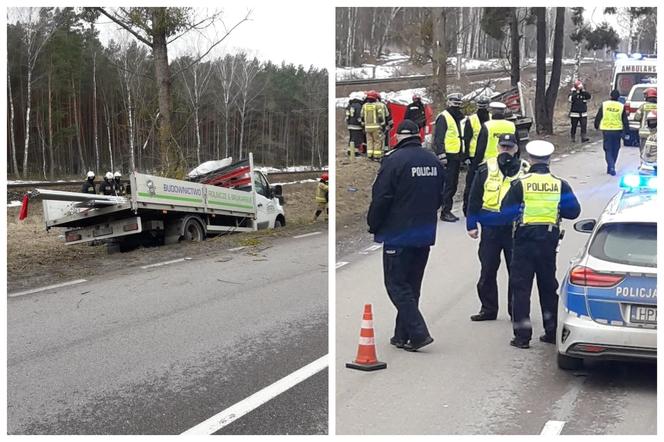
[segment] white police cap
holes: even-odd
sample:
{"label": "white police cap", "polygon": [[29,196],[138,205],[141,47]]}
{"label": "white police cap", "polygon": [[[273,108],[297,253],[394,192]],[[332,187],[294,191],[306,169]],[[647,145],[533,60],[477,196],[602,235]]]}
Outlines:
{"label": "white police cap", "polygon": [[535,140],[529,142],[526,146],[526,150],[528,154],[534,157],[547,157],[551,155],[554,151],[554,145],[548,141],[540,140]]}
{"label": "white police cap", "polygon": [[489,108],[493,110],[505,110],[507,107],[505,103],[499,102],[492,102],[489,104]]}

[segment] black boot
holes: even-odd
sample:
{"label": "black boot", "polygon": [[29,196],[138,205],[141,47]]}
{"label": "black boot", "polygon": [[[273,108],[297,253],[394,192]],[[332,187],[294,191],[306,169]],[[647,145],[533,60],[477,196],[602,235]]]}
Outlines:
{"label": "black boot", "polygon": [[443,221],[448,222],[455,222],[459,220],[459,218],[454,215],[450,212],[443,212],[445,213],[441,213],[440,219]]}

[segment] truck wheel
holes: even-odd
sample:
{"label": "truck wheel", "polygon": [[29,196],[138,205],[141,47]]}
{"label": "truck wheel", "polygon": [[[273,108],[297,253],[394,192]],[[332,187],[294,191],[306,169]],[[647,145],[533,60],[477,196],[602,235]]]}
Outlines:
{"label": "truck wheel", "polygon": [[187,241],[199,242],[205,240],[205,234],[203,229],[200,223],[194,218],[191,218],[186,221],[184,228],[184,232],[183,239]]}
{"label": "truck wheel", "polygon": [[275,229],[283,227],[282,220],[278,218],[275,221],[274,227]]}
{"label": "truck wheel", "polygon": [[577,370],[583,368],[583,359],[572,357],[559,353],[557,353],[557,363],[559,368],[565,370]]}

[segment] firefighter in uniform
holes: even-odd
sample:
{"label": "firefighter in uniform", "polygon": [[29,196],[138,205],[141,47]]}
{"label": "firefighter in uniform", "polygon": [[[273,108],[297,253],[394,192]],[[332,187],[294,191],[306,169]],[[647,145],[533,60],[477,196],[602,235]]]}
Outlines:
{"label": "firefighter in uniform", "polygon": [[356,156],[365,153],[366,141],[365,135],[361,121],[361,114],[364,98],[362,92],[355,92],[350,95],[350,99],[346,109],[346,122],[349,133],[349,147],[348,154],[350,154],[350,150],[354,148]]}
{"label": "firefighter in uniform", "polygon": [[[496,320],[498,312],[498,297],[497,274],[501,260],[500,255],[503,254],[507,270],[509,275],[512,252],[512,220],[500,212],[500,204],[509,189],[512,182],[526,173],[529,167],[527,162],[519,158],[519,149],[516,138],[513,134],[505,134],[500,136],[498,156],[487,160],[478,167],[470,193],[466,224],[468,235],[475,240],[480,235],[477,224],[481,224],[481,236],[478,253],[481,265],[480,277],[476,287],[481,304],[480,312],[470,317],[472,321]],[[508,288],[508,311],[511,316],[511,296]]]}
{"label": "firefighter in uniform", "polygon": [[412,97],[412,102],[408,106],[404,116],[404,118],[412,121],[416,123],[421,132],[426,124],[426,118],[424,105],[419,94],[414,94]]}
{"label": "firefighter in uniform", "polygon": [[498,156],[498,139],[501,134],[516,134],[516,127],[514,123],[506,119],[506,114],[507,108],[505,104],[500,102],[493,102],[489,104],[489,111],[491,115],[490,120],[485,122],[482,127],[478,136],[477,146],[472,166],[476,169],[481,163],[487,159]]}
{"label": "firefighter in uniform", "polygon": [[117,170],[114,174],[113,187],[114,185],[114,194],[117,196],[124,196],[125,194],[125,187],[121,182],[121,173]]}
{"label": "firefighter in uniform", "polygon": [[639,107],[634,116],[634,121],[638,121],[640,124],[639,128],[640,146],[640,150],[642,151],[645,145],[647,139],[650,134],[650,130],[647,125],[647,117],[649,112],[657,109],[657,89],[653,87],[644,90],[645,102]]}
{"label": "firefighter in uniform", "polygon": [[619,101],[620,93],[616,89],[610,92],[610,100],[604,101],[599,109],[594,121],[594,128],[602,131],[603,135],[603,148],[605,152],[605,158],[607,165],[607,173],[611,175],[616,175],[615,165],[617,160],[622,137],[624,132],[629,130],[629,124],[626,111],[623,104]]}
{"label": "firefighter in uniform", "polygon": [[99,185],[98,193],[104,195],[110,196],[115,194],[114,191],[113,176],[113,172],[112,174],[110,171],[105,174],[103,181]]}
{"label": "firefighter in uniform", "polygon": [[397,146],[384,158],[373,185],[372,198],[367,217],[369,232],[374,234],[374,240],[383,244],[383,259],[384,281],[390,299],[397,311],[394,335],[390,340],[391,344],[409,351],[414,351],[433,342],[424,319],[418,307],[422,280],[431,245],[435,243],[437,220],[437,210],[441,203],[445,171],[435,155],[422,147],[417,124],[409,120],[402,120],[397,129]]}
{"label": "firefighter in uniform", "polygon": [[528,142],[526,147],[530,160],[529,172],[513,182],[501,204],[501,210],[507,218],[515,220],[514,238],[509,285],[512,298],[512,320],[514,337],[509,344],[518,348],[528,348],[532,333],[532,326],[530,320],[530,299],[534,276],[537,275],[537,284],[545,334],[539,337],[542,342],[555,343],[558,302],[556,271],[556,252],[560,237],[560,218],[573,219],[578,217],[581,209],[579,203],[570,186],[567,182],[551,174],[549,167],[550,157],[554,150],[553,144],[542,140]]}
{"label": "firefighter in uniform", "polygon": [[453,198],[457,190],[459,173],[462,157],[462,148],[461,121],[464,117],[461,107],[462,101],[462,95],[459,93],[453,93],[448,96],[448,105],[446,109],[438,115],[435,124],[434,135],[433,140],[434,150],[442,164],[446,167],[446,179],[440,218],[442,221],[451,222],[456,222],[459,218],[452,214]]}
{"label": "firefighter in uniform", "polygon": [[476,169],[473,167],[478,137],[483,124],[490,119],[490,115],[488,111],[489,100],[485,98],[479,98],[476,102],[477,112],[467,117],[463,132],[464,146],[464,162],[468,169],[466,174],[466,178],[463,197],[463,210],[464,216],[467,216],[467,212],[468,198]]}
{"label": "firefighter in uniform", "polygon": [[[384,106],[385,118],[385,123],[383,127],[383,150],[380,154],[380,157],[376,158],[379,160],[381,159],[385,152],[389,151],[389,146],[390,136],[389,134],[393,127],[393,122],[392,118],[391,113],[388,106],[382,100],[380,93],[377,93],[378,101]],[[374,155],[375,158],[375,152]]]}
{"label": "firefighter in uniform", "polygon": [[650,132],[647,138],[641,153],[641,159],[642,163],[641,168],[642,170],[645,162],[651,169],[650,173],[657,173],[657,109],[650,111],[646,117],[646,124]]}
{"label": "firefighter in uniform", "polygon": [[328,181],[329,177],[327,171],[321,175],[316,191],[315,199],[317,206],[313,220],[315,222],[323,211],[325,211],[325,220],[329,219],[328,218],[328,194],[329,188]]}
{"label": "firefighter in uniform", "polygon": [[576,80],[572,89],[572,90],[568,96],[568,100],[570,104],[570,110],[569,115],[571,123],[571,129],[570,133],[572,142],[575,142],[575,139],[577,126],[580,126],[581,139],[582,143],[590,140],[586,137],[587,129],[587,102],[591,99],[591,94],[584,89],[581,80]]}
{"label": "firefighter in uniform", "polygon": [[379,101],[379,94],[372,90],[367,93],[366,101],[363,105],[361,111],[361,121],[366,135],[367,145],[367,157],[370,159],[379,159],[382,157],[384,129],[387,123],[387,110],[385,105]]}
{"label": "firefighter in uniform", "polygon": [[83,183],[81,192],[83,193],[96,194],[96,187],[94,181],[95,177],[95,173],[91,171],[88,171],[86,181]]}

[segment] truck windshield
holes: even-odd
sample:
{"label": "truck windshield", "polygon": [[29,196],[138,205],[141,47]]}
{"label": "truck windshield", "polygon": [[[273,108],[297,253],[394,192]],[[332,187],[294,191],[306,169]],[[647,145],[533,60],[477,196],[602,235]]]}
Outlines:
{"label": "truck windshield", "polygon": [[590,255],[599,259],[617,263],[637,266],[656,267],[657,263],[657,223],[608,223],[601,226],[592,243],[589,250]]}
{"label": "truck windshield", "polygon": [[618,90],[621,96],[626,97],[629,93],[631,89],[635,84],[648,83],[655,83],[657,78],[657,73],[636,73],[628,72],[626,73],[620,73],[616,75],[615,83],[614,88]]}

